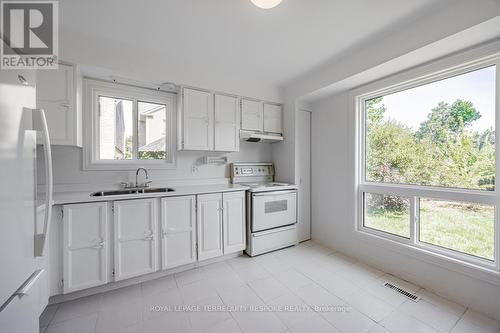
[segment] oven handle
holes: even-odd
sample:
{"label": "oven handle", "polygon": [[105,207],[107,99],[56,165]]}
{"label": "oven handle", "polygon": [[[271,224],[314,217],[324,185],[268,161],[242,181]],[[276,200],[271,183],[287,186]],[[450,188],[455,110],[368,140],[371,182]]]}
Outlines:
{"label": "oven handle", "polygon": [[297,193],[297,190],[291,190],[281,191],[277,190],[279,191],[273,191],[261,193],[253,193],[252,196],[273,196],[285,194]]}

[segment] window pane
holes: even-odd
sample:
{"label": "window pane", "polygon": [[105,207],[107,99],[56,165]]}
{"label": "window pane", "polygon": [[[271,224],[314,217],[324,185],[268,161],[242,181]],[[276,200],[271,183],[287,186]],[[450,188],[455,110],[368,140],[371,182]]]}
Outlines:
{"label": "window pane", "polygon": [[366,124],[366,180],[376,182],[438,186],[469,189],[494,190],[495,186],[495,77],[496,68],[493,66],[410,89],[369,100],[365,102]]}
{"label": "window pane", "polygon": [[109,97],[99,96],[99,136],[100,134],[99,143],[100,143],[99,150],[100,159],[121,160],[133,158],[132,149],[133,141],[132,136],[133,130],[132,128],[133,114],[132,110],[133,102],[129,100],[115,98]]}
{"label": "window pane", "polygon": [[164,104],[160,104],[143,102],[138,102],[138,155],[139,159],[166,159],[166,107]]}
{"label": "window pane", "polygon": [[420,199],[420,241],[483,258],[490,260],[494,260],[494,220],[495,212],[493,206],[484,205],[451,201],[446,201],[427,199]]}
{"label": "window pane", "polygon": [[364,215],[364,226],[382,231],[407,238],[410,238],[410,199],[397,196],[366,193],[364,195],[365,204]]}

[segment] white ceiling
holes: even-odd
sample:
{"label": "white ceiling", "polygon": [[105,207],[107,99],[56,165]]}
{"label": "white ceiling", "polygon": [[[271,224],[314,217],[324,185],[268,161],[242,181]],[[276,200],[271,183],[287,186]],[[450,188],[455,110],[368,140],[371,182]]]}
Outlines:
{"label": "white ceiling", "polygon": [[114,0],[61,0],[60,4],[61,38],[61,54],[84,54],[79,58],[91,65],[100,66],[97,59],[104,61],[115,61],[133,66],[145,63],[155,64],[162,72],[178,72],[181,67],[210,76],[237,76],[281,87],[286,86],[309,71],[334,58],[342,56],[362,43],[401,28],[438,6],[443,6],[443,0],[283,0],[282,4],[271,10],[263,10],[253,6],[249,0],[150,0],[146,1]]}

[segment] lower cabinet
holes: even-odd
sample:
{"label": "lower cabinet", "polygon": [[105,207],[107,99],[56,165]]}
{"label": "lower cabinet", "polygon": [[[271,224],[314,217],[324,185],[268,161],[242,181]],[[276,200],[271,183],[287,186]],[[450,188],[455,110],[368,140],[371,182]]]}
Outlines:
{"label": "lower cabinet", "polygon": [[152,273],[160,269],[164,270],[240,251],[246,247],[245,226],[245,191],[159,198],[152,198],[63,205],[63,254],[63,274],[54,272],[55,279],[63,279],[62,293],[68,293],[105,284],[112,281],[118,281]]}
{"label": "lower cabinet", "polygon": [[213,194],[197,195],[197,214],[198,258],[200,260],[204,260],[224,255],[223,254],[222,231],[222,193],[217,193]]}
{"label": "lower cabinet", "polygon": [[114,279],[117,281],[157,271],[157,220],[157,207],[156,205],[157,199],[148,199],[130,200],[117,201],[113,202],[114,238]]}
{"label": "lower cabinet", "polygon": [[236,192],[218,193],[214,194],[198,195],[197,211],[198,231],[198,260],[203,260],[241,251],[246,248],[245,227],[245,191],[238,191]]}
{"label": "lower cabinet", "polygon": [[107,258],[109,249],[107,209],[108,203],[102,202],[100,203],[79,204],[65,205],[63,210],[63,292],[65,293],[101,285],[108,283],[108,275],[109,271]]}
{"label": "lower cabinet", "polygon": [[246,226],[245,222],[246,218],[245,212],[246,206],[245,192],[242,191],[238,192],[231,192],[223,193],[223,250],[224,254],[235,253],[244,250],[246,246]]}
{"label": "lower cabinet", "polygon": [[191,263],[196,261],[196,216],[195,212],[196,206],[196,200],[195,196],[182,196],[180,197],[169,197],[161,199],[161,227],[162,239],[161,246],[162,268],[167,269]]}

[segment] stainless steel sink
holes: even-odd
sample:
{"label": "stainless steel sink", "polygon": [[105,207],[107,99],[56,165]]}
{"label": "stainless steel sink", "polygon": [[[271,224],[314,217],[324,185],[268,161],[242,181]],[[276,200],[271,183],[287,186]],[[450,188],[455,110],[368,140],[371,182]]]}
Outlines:
{"label": "stainless steel sink", "polygon": [[171,192],[175,190],[172,188],[131,188],[129,189],[114,190],[106,191],[101,191],[95,192],[90,194],[90,196],[94,197],[109,196],[124,195],[137,194],[158,193]]}

